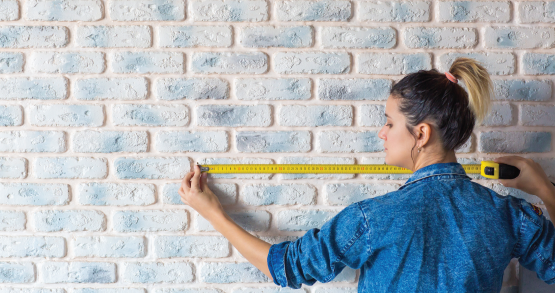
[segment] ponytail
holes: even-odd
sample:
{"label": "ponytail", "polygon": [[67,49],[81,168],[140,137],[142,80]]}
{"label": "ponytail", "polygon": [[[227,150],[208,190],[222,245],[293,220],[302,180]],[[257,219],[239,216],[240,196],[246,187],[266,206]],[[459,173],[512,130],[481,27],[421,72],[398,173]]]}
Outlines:
{"label": "ponytail", "polygon": [[487,71],[483,66],[473,59],[467,58],[457,58],[452,64],[449,70],[449,72],[457,78],[463,80],[469,95],[469,100],[470,106],[479,124],[481,124],[488,114],[490,109],[491,97],[493,94],[493,84]]}
{"label": "ponytail", "polygon": [[490,107],[490,102],[493,91],[492,82],[486,69],[475,60],[468,58],[457,58],[451,66],[449,72],[456,78],[462,80],[469,93],[461,85],[450,80],[445,73],[440,73],[437,69],[427,70],[422,70],[407,75],[393,86],[390,93],[392,97],[400,99],[399,110],[406,118],[406,127],[416,140],[413,128],[423,121],[429,122],[437,131],[445,151],[455,150],[464,144],[470,137],[477,119],[480,124],[488,114]]}

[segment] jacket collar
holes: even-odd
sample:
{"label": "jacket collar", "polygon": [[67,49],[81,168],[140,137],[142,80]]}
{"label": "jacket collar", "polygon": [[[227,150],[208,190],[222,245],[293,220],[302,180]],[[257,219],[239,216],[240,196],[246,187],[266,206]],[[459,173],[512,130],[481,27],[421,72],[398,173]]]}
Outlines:
{"label": "jacket collar", "polygon": [[399,189],[403,188],[408,185],[420,180],[428,177],[435,176],[450,174],[456,174],[464,176],[471,180],[470,176],[467,176],[465,171],[461,164],[452,162],[454,163],[440,163],[432,164],[416,170],[405,183],[404,185],[399,188]]}

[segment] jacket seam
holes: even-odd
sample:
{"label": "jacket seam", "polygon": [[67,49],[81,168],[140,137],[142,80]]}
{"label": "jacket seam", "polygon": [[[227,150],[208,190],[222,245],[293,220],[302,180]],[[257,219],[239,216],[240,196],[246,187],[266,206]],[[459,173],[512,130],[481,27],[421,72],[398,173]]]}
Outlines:
{"label": "jacket seam", "polygon": [[334,274],[335,270],[335,264],[340,261],[344,258],[344,255],[361,236],[365,234],[363,233],[369,230],[369,229],[366,218],[359,204],[357,203],[358,208],[362,214],[365,221],[364,227],[359,229],[355,235],[341,250],[339,254],[334,260],[332,263],[331,268],[331,273],[324,279],[324,283],[327,282],[331,281],[335,276]]}
{"label": "jacket seam", "polygon": [[459,175],[465,177],[469,179],[472,179],[468,176],[460,173],[441,173],[439,174],[434,174],[420,178],[405,184],[398,189],[400,189],[411,184],[419,181],[423,179],[435,176],[446,175]]}
{"label": "jacket seam", "polygon": [[522,214],[521,207],[522,209],[522,202],[519,200],[518,202],[519,206],[518,210],[520,223],[517,235],[517,240],[513,248],[512,256],[514,256],[519,258],[522,256],[519,254],[517,254],[519,249],[520,249],[520,244],[522,237],[522,227],[523,223],[522,218],[523,215]]}

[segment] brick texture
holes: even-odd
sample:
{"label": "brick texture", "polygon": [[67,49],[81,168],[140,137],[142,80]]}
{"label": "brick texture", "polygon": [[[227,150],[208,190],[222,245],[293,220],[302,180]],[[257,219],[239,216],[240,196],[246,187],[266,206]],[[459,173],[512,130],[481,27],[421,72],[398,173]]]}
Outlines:
{"label": "brick texture", "polygon": [[[491,113],[481,125],[477,125],[469,140],[456,151],[459,163],[470,164],[511,153],[532,158],[555,180],[555,152],[553,148],[555,59],[555,1],[499,1],[255,0],[0,0],[0,269],[0,292],[43,293],[262,293],[292,292],[278,289],[202,217],[181,201],[178,192],[182,177],[197,164],[384,164],[382,141],[376,136],[384,123],[383,111],[392,86],[406,74],[434,68],[446,72],[455,58],[463,56],[481,61],[490,73],[496,89]],[[410,177],[406,174],[210,174],[208,183],[230,215],[242,228],[271,243],[295,239],[311,228],[318,228],[347,205],[396,190]],[[347,268],[326,286],[318,283],[302,292],[331,293],[354,293],[360,272]],[[471,175],[473,179],[503,195],[510,194],[542,206],[540,198]],[[506,267],[502,293],[516,292],[518,265],[514,260]]]}

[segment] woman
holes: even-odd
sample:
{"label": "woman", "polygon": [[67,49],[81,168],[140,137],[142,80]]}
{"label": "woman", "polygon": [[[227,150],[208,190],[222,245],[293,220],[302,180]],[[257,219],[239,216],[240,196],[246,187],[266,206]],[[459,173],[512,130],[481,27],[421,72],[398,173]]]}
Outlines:
{"label": "woman", "polygon": [[[500,292],[503,273],[512,258],[517,258],[524,267],[536,271],[539,278],[550,284],[555,283],[555,228],[536,207],[521,199],[511,196],[501,196],[489,189],[471,181],[455,158],[455,149],[464,144],[471,135],[476,120],[481,121],[487,116],[492,90],[492,83],[485,68],[472,59],[459,58],[451,66],[449,72],[442,74],[436,70],[422,71],[410,74],[394,85],[386,104],[387,123],[378,134],[383,139],[386,154],[385,163],[410,169],[413,173],[405,184],[396,191],[349,205],[319,229],[312,229],[297,240],[271,245],[249,234],[228,217],[216,197],[206,185],[206,173],[201,175],[198,165],[185,176],[179,192],[183,201],[205,218],[249,261],[281,287],[301,288],[301,284],[313,285],[316,281],[329,282],[347,266],[360,270],[358,292]],[[555,217],[555,189],[539,165],[532,160],[509,155],[494,161],[515,166],[521,170],[520,175],[513,180],[499,180],[503,185],[520,189],[527,193],[539,196],[547,206],[549,214]],[[462,80],[468,89],[468,94],[458,83],[458,79]]]}

